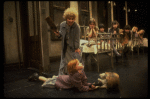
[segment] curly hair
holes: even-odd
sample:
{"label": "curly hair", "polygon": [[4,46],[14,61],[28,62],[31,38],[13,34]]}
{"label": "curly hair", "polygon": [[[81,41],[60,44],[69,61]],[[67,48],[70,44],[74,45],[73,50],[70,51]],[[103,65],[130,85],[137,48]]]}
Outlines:
{"label": "curly hair", "polygon": [[133,25],[132,31],[133,29],[138,30],[138,27],[134,26]]}
{"label": "curly hair", "polygon": [[[89,25],[92,23],[95,25],[94,29],[97,31],[98,31],[98,27],[96,27],[96,23],[96,22],[94,18],[90,18],[89,23]],[[89,27],[89,32],[91,30],[90,25]]]}
{"label": "curly hair", "polygon": [[71,60],[69,63],[68,61],[67,69],[69,73],[70,75],[70,73],[74,73],[77,72],[76,68],[76,64],[79,62],[78,59],[75,59]]}
{"label": "curly hair", "polygon": [[89,24],[94,23],[95,26],[96,24],[95,19],[94,18],[90,18],[89,23]]}
{"label": "curly hair", "polygon": [[108,77],[106,77],[107,81],[107,88],[110,89],[115,88],[119,88],[120,81],[119,76],[117,73],[113,72],[109,72],[107,73]]}
{"label": "curly hair", "polygon": [[71,16],[72,17],[76,18],[78,16],[78,12],[74,9],[76,8],[68,8],[64,11],[63,18],[66,19]]}
{"label": "curly hair", "polygon": [[144,34],[145,32],[146,31],[142,29],[138,31],[140,34]]}

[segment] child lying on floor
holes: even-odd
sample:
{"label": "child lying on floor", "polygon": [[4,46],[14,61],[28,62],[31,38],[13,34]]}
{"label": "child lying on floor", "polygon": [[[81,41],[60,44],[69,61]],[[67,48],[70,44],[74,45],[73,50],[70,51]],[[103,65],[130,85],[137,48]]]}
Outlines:
{"label": "child lying on floor", "polygon": [[[68,63],[67,67],[69,74],[70,75],[64,75],[54,76],[51,78],[47,78],[43,76],[38,76],[38,74],[36,73],[32,75],[28,78],[29,81],[34,80],[38,80],[38,79],[45,82],[43,84],[42,87],[45,87],[53,88],[62,89],[67,89],[75,87],[80,91],[87,91],[96,89],[95,85],[94,85],[91,83],[87,83],[87,78],[83,69],[84,69],[84,66],[77,60],[79,59],[74,59],[72,60]],[[101,86],[102,84],[103,83],[99,83],[97,84]]]}
{"label": "child lying on floor", "polygon": [[113,72],[107,72],[99,74],[100,78],[98,78],[98,82],[101,82],[102,84],[103,85],[98,87],[100,88],[105,88],[110,91],[119,91],[119,86],[120,82],[119,75],[117,73]]}

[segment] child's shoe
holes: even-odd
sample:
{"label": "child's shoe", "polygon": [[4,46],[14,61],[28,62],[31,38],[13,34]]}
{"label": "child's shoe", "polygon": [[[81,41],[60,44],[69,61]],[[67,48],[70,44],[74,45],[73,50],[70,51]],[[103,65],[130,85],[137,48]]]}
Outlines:
{"label": "child's shoe", "polygon": [[39,77],[38,73],[34,73],[34,74],[28,77],[28,81],[35,81],[39,79]]}

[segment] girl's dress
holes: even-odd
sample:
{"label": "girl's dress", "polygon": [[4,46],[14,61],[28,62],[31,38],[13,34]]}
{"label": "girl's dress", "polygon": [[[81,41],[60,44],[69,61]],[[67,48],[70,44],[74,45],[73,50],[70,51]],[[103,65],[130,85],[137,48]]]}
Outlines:
{"label": "girl's dress", "polygon": [[84,71],[80,72],[82,73],[77,72],[73,74],[65,75],[53,76],[52,78],[48,78],[48,80],[41,86],[44,87],[52,88],[63,89],[67,89],[75,87],[79,89],[79,91],[88,91],[89,89],[89,85],[90,87],[91,83],[87,83],[87,78]]}

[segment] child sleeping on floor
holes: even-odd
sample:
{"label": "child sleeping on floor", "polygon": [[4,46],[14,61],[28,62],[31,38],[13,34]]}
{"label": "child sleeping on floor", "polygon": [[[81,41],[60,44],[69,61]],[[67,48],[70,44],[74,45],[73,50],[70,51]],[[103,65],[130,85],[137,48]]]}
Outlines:
{"label": "child sleeping on floor", "polygon": [[[117,73],[113,72],[107,72],[99,74],[100,78],[98,78],[98,82],[101,82],[102,84],[103,85],[98,87],[100,88],[105,88],[109,91],[119,91],[119,87],[120,83],[119,75]],[[94,85],[97,87],[99,86]]]}
{"label": "child sleeping on floor", "polygon": [[[91,83],[87,83],[87,78],[83,69],[84,69],[84,66],[77,60],[79,59],[74,59],[72,60],[68,63],[67,67],[69,74],[70,75],[64,75],[54,76],[51,78],[47,78],[43,76],[40,76],[36,73],[32,75],[28,78],[29,81],[38,80],[38,79],[42,81],[44,81],[44,84],[43,82],[42,87],[56,88],[59,89],[67,89],[75,87],[80,91],[87,91],[96,89],[95,85],[94,85]],[[97,84],[100,86],[103,84],[101,83]]]}

